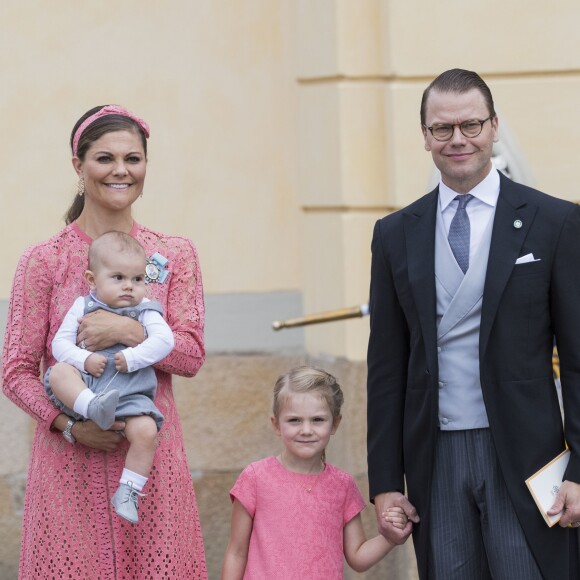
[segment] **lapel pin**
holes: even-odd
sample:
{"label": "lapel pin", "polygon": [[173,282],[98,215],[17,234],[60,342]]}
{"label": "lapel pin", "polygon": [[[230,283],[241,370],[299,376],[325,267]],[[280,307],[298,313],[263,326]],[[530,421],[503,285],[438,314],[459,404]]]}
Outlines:
{"label": "lapel pin", "polygon": [[520,220],[518,219],[516,220],[515,220],[513,224],[514,228],[518,229],[522,228],[523,224],[524,223]]}

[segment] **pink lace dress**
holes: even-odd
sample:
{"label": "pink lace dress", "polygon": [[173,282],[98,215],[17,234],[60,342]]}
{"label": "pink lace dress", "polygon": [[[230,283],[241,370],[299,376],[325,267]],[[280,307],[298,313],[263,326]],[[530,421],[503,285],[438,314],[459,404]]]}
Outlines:
{"label": "pink lace dress", "polygon": [[148,297],[162,302],[166,318],[174,333],[175,345],[173,352],[156,366],[158,386],[155,402],[165,416],[152,471],[139,505],[140,524],[133,525],[116,515],[109,505],[123,467],[127,446],[109,453],[66,443],[60,432],[50,431],[50,425],[59,412],[47,399],[38,370],[54,364],[50,344],[65,314],[77,296],[87,294],[88,288],[82,275],[86,268],[89,239],[75,224],[71,224],[51,239],[28,249],[21,258],[15,276],[9,310],[3,357],[3,390],[8,397],[37,421],[26,488],[19,578],[27,580],[62,578],[106,580],[164,578],[175,580],[206,579],[207,575],[195,496],[185,452],[182,432],[173,397],[171,375],[194,376],[204,362],[203,331],[204,310],[202,284],[196,250],[188,239],[161,235],[136,224],[131,233],[144,247],[148,256],[158,252],[168,259],[169,278],[163,283],[153,283],[148,286]]}

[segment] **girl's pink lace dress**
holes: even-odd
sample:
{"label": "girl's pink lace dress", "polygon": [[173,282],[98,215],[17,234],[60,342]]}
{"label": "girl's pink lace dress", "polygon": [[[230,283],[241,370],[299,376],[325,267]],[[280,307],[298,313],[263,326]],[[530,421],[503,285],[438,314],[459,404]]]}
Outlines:
{"label": "girl's pink lace dress", "polygon": [[252,463],[243,470],[230,492],[231,500],[238,499],[253,520],[244,580],[340,580],[344,578],[343,532],[346,525],[364,509],[365,503],[353,478],[347,473],[328,463],[321,474],[310,475],[291,472],[282,465],[276,457],[270,457]]}
{"label": "girl's pink lace dress", "polygon": [[159,578],[178,580],[207,579],[202,539],[194,491],[184,449],[183,438],[172,391],[171,374],[194,376],[204,362],[203,331],[204,310],[202,286],[196,250],[187,239],[161,235],[136,224],[131,233],[144,247],[148,256],[158,252],[168,259],[167,267],[171,273],[165,283],[148,285],[148,296],[162,302],[166,319],[174,332],[175,347],[172,353],[157,366],[158,388],[155,401],[165,417],[151,475],[139,504],[139,524],[133,525],[117,516],[111,508],[110,499],[116,488],[123,467],[127,446],[110,453],[67,443],[60,432],[50,431],[50,425],[59,412],[49,401],[39,378],[39,369],[55,364],[49,345],[65,314],[77,296],[87,294],[88,288],[82,275],[86,268],[89,238],[72,223],[48,241],[29,248],[21,258],[15,276],[8,316],[3,357],[3,390],[8,397],[37,421],[27,481],[19,577],[26,580],[61,578],[109,580]]}

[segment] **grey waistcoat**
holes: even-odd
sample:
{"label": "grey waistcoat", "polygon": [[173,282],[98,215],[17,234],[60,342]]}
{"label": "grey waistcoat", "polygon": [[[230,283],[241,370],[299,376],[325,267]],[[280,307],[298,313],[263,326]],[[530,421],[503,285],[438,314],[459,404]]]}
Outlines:
{"label": "grey waistcoat", "polygon": [[437,219],[435,241],[435,266],[437,309],[437,343],[439,367],[439,425],[441,430],[456,430],[484,428],[489,426],[481,388],[479,368],[479,339],[482,301],[493,223],[493,215],[485,231],[477,251],[470,261],[470,265],[465,276],[457,263],[449,245],[441,213],[437,210]]}

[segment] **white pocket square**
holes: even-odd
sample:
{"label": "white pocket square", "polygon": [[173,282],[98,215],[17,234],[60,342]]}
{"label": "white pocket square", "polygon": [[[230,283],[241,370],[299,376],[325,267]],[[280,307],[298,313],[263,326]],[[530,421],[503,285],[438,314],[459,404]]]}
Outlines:
{"label": "white pocket square", "polygon": [[538,261],[542,260],[540,259],[535,259],[533,253],[529,253],[529,254],[523,256],[517,259],[515,263],[516,265],[521,264]]}

